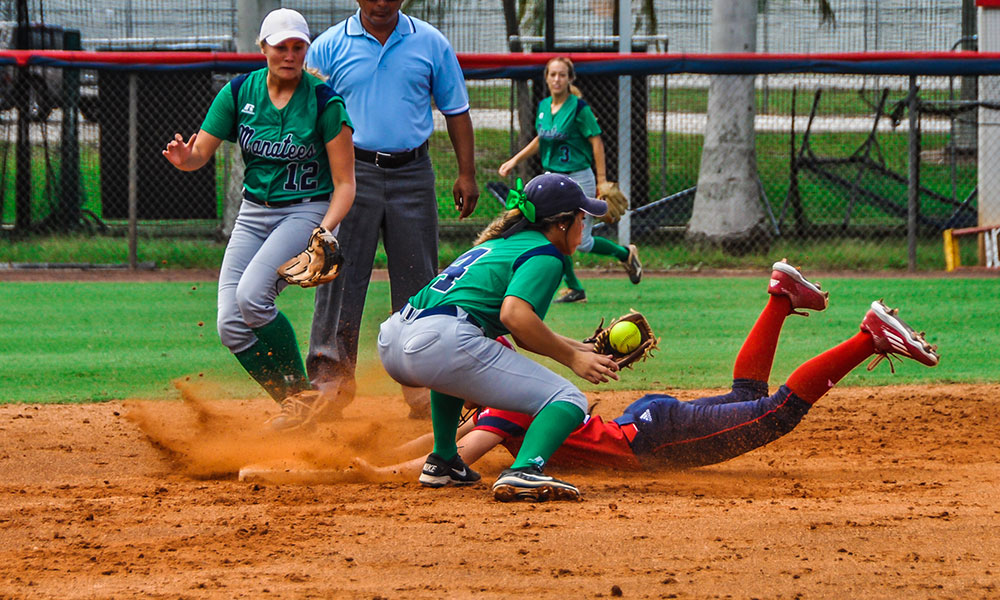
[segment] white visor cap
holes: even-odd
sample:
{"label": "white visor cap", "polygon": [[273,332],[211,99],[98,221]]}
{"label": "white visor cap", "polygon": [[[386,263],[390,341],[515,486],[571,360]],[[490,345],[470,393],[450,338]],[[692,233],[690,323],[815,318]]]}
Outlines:
{"label": "white visor cap", "polygon": [[300,39],[308,44],[311,40],[307,22],[299,12],[290,9],[282,8],[270,12],[262,22],[258,39],[273,46],[289,39]]}

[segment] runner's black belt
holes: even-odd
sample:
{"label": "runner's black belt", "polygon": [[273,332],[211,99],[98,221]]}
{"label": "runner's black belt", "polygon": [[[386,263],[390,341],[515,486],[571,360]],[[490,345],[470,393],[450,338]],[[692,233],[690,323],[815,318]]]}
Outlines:
{"label": "runner's black belt", "polygon": [[414,149],[402,152],[389,153],[383,152],[366,150],[355,146],[354,150],[356,159],[372,164],[381,168],[392,169],[398,168],[410,163],[428,154],[428,145],[426,141],[422,145]]}

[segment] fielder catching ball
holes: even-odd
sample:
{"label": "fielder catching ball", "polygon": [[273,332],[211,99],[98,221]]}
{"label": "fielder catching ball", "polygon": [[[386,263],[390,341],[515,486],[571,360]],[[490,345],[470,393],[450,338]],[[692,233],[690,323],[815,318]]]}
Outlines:
{"label": "fielder catching ball", "polygon": [[[897,311],[876,300],[864,316],[857,334],[798,367],[774,394],[768,395],[768,381],[779,336],[786,317],[803,309],[822,311],[827,307],[827,293],[785,262],[775,263],[767,290],[771,296],[742,346],[735,361],[731,391],[723,395],[684,402],[665,394],[648,394],[639,398],[614,420],[605,422],[600,416],[590,415],[566,440],[552,456],[550,464],[635,470],[648,466],[679,468],[702,466],[725,461],[772,442],[793,430],[818,400],[849,372],[874,356],[869,368],[892,355],[908,358],[928,366],[935,366],[939,359],[936,349],[897,316]],[[533,426],[532,415],[489,407],[481,409],[458,430],[461,459],[470,465],[501,443],[512,454],[519,455],[527,442],[526,431]],[[373,467],[359,458],[355,466],[378,475],[417,473],[424,459],[383,467]]]}
{"label": "fielder catching ball", "polygon": [[555,359],[592,384],[617,379],[617,365],[610,356],[594,353],[592,345],[556,334],[542,322],[563,273],[563,257],[574,253],[582,234],[584,213],[600,217],[607,209],[605,202],[586,196],[578,184],[563,174],[545,174],[532,179],[521,193],[514,189],[507,203],[509,211],[487,226],[472,249],[466,251],[380,326],[378,353],[387,372],[402,385],[430,387],[434,449],[425,462],[419,481],[430,487],[478,482],[480,475],[467,467],[457,452],[456,433],[465,401],[534,415],[535,419],[526,433],[523,445],[511,467],[501,473],[493,486],[494,498],[503,501],[516,500],[579,499],[579,491],[573,485],[542,474],[544,465],[570,432],[581,423],[587,411],[587,397],[568,380],[522,354],[505,347],[494,338],[510,333],[520,347]]}
{"label": "fielder catching ball", "polygon": [[[208,111],[200,131],[185,142],[179,132],[162,153],[178,169],[188,171],[199,169],[212,157],[224,139],[239,144],[245,165],[243,201],[221,265],[218,293],[218,331],[221,339],[251,376],[278,402],[310,388],[291,323],[275,306],[275,298],[287,284],[276,270],[308,245],[310,239],[330,241],[353,203],[355,188],[351,123],[342,100],[320,79],[302,71],[310,36],[305,19],[294,10],[280,9],[267,14],[261,25],[259,43],[268,67],[235,78],[219,92]],[[298,403],[286,402],[277,420],[287,419]]]}

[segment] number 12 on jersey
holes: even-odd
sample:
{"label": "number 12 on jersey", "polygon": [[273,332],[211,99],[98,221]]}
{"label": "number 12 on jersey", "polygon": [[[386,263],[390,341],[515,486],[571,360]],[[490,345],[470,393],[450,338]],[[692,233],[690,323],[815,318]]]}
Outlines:
{"label": "number 12 on jersey", "polygon": [[438,280],[432,284],[431,289],[443,293],[448,291],[455,283],[459,279],[464,276],[470,266],[490,251],[490,248],[477,247],[469,250],[456,259],[453,263],[443,270],[439,276]]}
{"label": "number 12 on jersey", "polygon": [[316,177],[318,170],[317,162],[312,162],[303,163],[289,162],[286,167],[287,177],[284,186],[284,190],[289,191],[307,191],[317,189],[317,181]]}

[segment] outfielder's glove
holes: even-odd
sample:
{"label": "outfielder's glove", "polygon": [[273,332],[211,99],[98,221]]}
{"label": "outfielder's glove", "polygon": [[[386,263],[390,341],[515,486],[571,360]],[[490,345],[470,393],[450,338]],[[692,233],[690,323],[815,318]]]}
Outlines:
{"label": "outfielder's glove", "polygon": [[612,182],[604,182],[598,188],[598,198],[606,202],[608,206],[608,212],[600,219],[610,225],[618,222],[621,217],[628,209],[628,200],[621,191],[616,183]]}
{"label": "outfielder's glove", "polygon": [[338,242],[335,236],[323,227],[317,227],[311,234],[306,249],[281,265],[277,270],[278,275],[291,284],[299,285],[304,288],[313,287],[332,281],[337,277],[344,259]]}
{"label": "outfielder's glove", "polygon": [[[586,343],[593,343],[593,349],[595,353],[612,356],[619,369],[630,367],[637,361],[644,360],[652,355],[651,351],[658,346],[658,339],[654,335],[650,325],[642,314],[632,310],[627,314],[614,320],[605,328],[603,317],[593,336],[582,341]],[[620,322],[631,322],[638,328],[641,340],[637,347],[630,352],[622,352],[611,344],[610,335],[611,329]]]}

